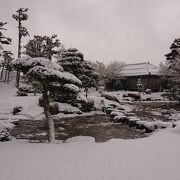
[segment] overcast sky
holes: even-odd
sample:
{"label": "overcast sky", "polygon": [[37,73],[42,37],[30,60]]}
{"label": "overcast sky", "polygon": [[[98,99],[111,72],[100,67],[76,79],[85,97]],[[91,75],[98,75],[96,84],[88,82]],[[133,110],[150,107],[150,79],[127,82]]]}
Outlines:
{"label": "overcast sky", "polygon": [[[29,20],[23,23],[28,28],[31,38],[35,35],[48,35],[57,34],[62,43],[68,48],[71,47],[75,47],[84,54],[86,59],[94,61],[98,60],[107,64],[111,61],[115,60],[124,61],[127,63],[134,63],[148,61],[158,65],[160,62],[165,60],[164,55],[169,51],[169,47],[174,39],[180,37],[180,0],[0,0],[0,21],[9,22],[7,26],[8,31],[4,33],[13,39],[12,47],[11,47],[17,58],[17,22],[12,18],[12,14],[20,7],[29,8]],[[23,43],[27,42],[28,38],[25,38]]]}

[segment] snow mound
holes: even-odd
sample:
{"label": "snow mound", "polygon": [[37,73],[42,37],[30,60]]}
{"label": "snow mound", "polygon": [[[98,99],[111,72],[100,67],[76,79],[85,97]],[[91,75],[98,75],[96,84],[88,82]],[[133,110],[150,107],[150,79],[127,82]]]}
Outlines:
{"label": "snow mound", "polygon": [[66,143],[95,143],[95,138],[94,137],[86,136],[74,136],[76,137],[68,138],[66,141]]}

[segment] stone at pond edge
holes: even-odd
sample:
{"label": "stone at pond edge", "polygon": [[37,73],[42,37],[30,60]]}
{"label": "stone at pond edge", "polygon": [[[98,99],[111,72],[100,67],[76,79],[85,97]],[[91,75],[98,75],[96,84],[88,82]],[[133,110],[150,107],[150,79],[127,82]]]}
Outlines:
{"label": "stone at pond edge", "polygon": [[23,108],[21,106],[17,106],[13,108],[13,115],[15,115],[20,112],[21,112]]}

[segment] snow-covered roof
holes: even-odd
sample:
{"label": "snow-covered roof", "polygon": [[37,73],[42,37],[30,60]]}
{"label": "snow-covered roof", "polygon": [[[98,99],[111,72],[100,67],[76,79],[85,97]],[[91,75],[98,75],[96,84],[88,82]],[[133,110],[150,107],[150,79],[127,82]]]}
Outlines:
{"label": "snow-covered roof", "polygon": [[152,75],[158,75],[159,71],[159,67],[148,62],[144,62],[142,63],[126,64],[123,69],[122,71],[122,75],[125,76],[132,76],[147,75],[151,74]]}

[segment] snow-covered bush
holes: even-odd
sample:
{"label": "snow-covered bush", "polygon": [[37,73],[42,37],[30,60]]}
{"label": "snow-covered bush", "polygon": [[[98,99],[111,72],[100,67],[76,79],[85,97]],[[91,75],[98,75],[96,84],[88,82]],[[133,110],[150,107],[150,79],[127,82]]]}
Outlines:
{"label": "snow-covered bush", "polygon": [[[43,93],[44,107],[44,112],[48,126],[47,131],[48,137],[48,141],[52,143],[53,142],[55,141],[54,127],[54,123],[50,115],[49,106],[50,108],[49,92],[51,91],[52,87],[54,88],[56,87],[57,89],[60,88],[66,84],[73,84],[79,86],[83,85],[82,84],[80,80],[72,74],[64,71],[62,67],[58,64],[54,63],[48,59],[42,58],[38,58],[22,57],[24,58],[19,58],[13,62],[13,67],[18,70],[23,72],[23,73],[39,82],[42,86]],[[58,84],[60,85],[58,87],[57,83]]]}

